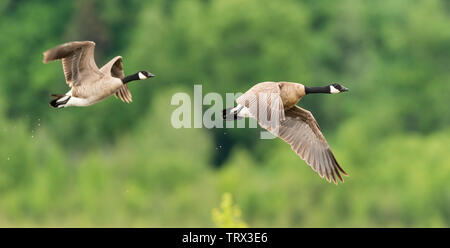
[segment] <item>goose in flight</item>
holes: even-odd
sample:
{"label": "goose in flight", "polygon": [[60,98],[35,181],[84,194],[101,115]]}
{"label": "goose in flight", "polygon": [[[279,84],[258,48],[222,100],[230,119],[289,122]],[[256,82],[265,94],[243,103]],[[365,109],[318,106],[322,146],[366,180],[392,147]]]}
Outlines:
{"label": "goose in flight", "polygon": [[342,174],[347,176],[347,174],[339,165],[319,127],[317,122],[311,112],[296,105],[302,97],[308,94],[319,93],[335,94],[348,91],[348,89],[341,85],[336,83],[321,87],[308,87],[298,83],[284,82],[263,82],[255,85],[245,93],[236,99],[238,106],[222,110],[224,120],[233,120],[248,117],[255,118],[261,126],[288,143],[295,152],[315,171],[322,177],[337,184],[337,179],[343,182]]}
{"label": "goose in flight", "polygon": [[91,41],[76,41],[63,44],[53,48],[43,53],[44,55],[43,63],[47,63],[52,61],[61,59],[66,82],[71,89],[65,95],[51,94],[55,98],[48,104],[55,108],[60,108],[72,106],[89,106],[98,102],[113,94],[124,102],[129,103],[133,100],[127,84],[132,81],[146,79],[155,76],[147,71],[141,71],[125,77],[123,69],[122,60],[122,56],[116,56],[101,68],[99,69],[96,64],[94,58],[94,53],[95,43]]}

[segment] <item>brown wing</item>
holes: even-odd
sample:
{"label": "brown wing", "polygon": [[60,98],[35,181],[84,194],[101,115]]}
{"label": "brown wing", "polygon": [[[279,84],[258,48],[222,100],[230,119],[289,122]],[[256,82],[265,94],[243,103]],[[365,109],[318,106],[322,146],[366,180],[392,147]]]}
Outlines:
{"label": "brown wing", "polygon": [[115,96],[116,98],[120,98],[123,102],[130,103],[132,102],[132,96],[127,85],[126,84],[122,86],[115,92]]}
{"label": "brown wing", "polygon": [[343,183],[343,179],[340,173],[347,175],[345,171],[341,168],[333,154],[325,138],[322,134],[316,121],[312,114],[308,111],[297,106],[294,107],[285,111],[286,119],[281,124],[277,133],[273,133],[288,143],[295,152],[323,178],[325,176],[328,181],[333,180],[336,185],[337,183],[336,176]]}
{"label": "brown wing", "polygon": [[[99,70],[96,64],[94,59],[94,55],[95,43],[91,41],[77,41],[75,42],[70,42],[56,47],[44,52],[44,58],[43,62],[47,63],[51,61],[62,59],[63,68],[67,84],[71,87],[79,85],[83,81],[89,82],[101,77],[102,75]],[[94,77],[93,80],[83,80],[89,77]]]}
{"label": "brown wing", "polygon": [[[285,116],[283,103],[280,94],[280,87],[279,83],[273,82],[264,82],[258,84],[254,86],[249,90],[238,98],[236,100],[237,103],[242,105],[246,107],[249,111],[253,118],[257,119],[263,128],[268,128],[278,126],[281,121],[285,120]],[[271,118],[273,116],[278,116],[278,120],[274,122]]]}
{"label": "brown wing", "polygon": [[[109,72],[112,77],[116,77],[122,79],[125,77],[123,69],[122,58],[121,56],[118,56],[113,59],[100,70],[102,71],[106,70],[105,72],[109,71]],[[114,94],[116,98],[120,98],[123,102],[130,103],[132,102],[132,96],[127,85],[123,84]]]}
{"label": "brown wing", "polygon": [[110,62],[114,63],[112,64],[110,70],[111,76],[116,77],[122,79],[125,77],[123,69],[122,58],[121,56],[117,56]]}

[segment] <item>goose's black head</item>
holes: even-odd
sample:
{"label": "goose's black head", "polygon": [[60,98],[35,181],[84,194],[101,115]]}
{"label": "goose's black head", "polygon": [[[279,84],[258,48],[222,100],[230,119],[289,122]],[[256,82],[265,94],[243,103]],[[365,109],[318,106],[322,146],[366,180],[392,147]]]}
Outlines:
{"label": "goose's black head", "polygon": [[333,83],[328,86],[329,88],[329,93],[334,94],[348,91],[349,89],[337,83]]}
{"label": "goose's black head", "polygon": [[146,71],[139,71],[138,74],[140,80],[146,79],[148,78],[155,77],[155,75],[153,75],[153,74]]}

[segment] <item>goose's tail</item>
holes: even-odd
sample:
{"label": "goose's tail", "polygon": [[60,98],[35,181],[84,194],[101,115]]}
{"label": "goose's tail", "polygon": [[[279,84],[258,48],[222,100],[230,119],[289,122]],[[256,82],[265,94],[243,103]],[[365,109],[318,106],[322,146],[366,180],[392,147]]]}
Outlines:
{"label": "goose's tail", "polygon": [[49,105],[54,108],[61,108],[65,107],[65,105],[69,100],[72,97],[69,95],[63,95],[55,94],[51,94],[52,98],[53,97],[55,98],[53,100],[49,102]]}
{"label": "goose's tail", "polygon": [[242,119],[242,116],[239,115],[239,112],[244,108],[241,106],[239,106],[235,108],[230,107],[222,110],[222,116],[223,120],[229,121],[232,120],[238,120]]}
{"label": "goose's tail", "polygon": [[231,112],[231,111],[233,108],[231,107],[229,108],[223,109],[222,114],[222,116],[223,120],[227,120],[228,121],[237,119],[237,115]]}

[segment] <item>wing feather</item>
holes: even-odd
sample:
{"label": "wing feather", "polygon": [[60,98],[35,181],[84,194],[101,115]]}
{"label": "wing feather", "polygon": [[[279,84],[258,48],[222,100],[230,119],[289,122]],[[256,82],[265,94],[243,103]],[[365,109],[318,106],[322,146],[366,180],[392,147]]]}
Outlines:
{"label": "wing feather", "polygon": [[[97,66],[94,57],[95,43],[91,41],[76,41],[63,44],[44,52],[44,58],[43,62],[46,63],[56,60],[62,60],[63,69],[66,81],[67,84],[71,87],[80,85],[83,82],[94,82],[96,78],[100,78],[102,75]],[[89,77],[93,77],[92,80],[84,80]]]}
{"label": "wing feather", "polygon": [[[100,69],[103,73],[111,75],[112,77],[116,77],[122,79],[125,77],[123,68],[122,57],[118,56],[114,58]],[[130,91],[127,85],[125,84],[120,87],[114,94],[115,97],[121,100],[126,103],[131,103],[132,101],[132,96]]]}
{"label": "wing feather", "polygon": [[129,103],[133,102],[132,101],[132,97],[131,94],[127,85],[126,84],[122,86],[115,92],[115,97],[118,98],[124,102]]}
{"label": "wing feather", "polygon": [[290,147],[315,171],[323,178],[330,182],[332,181],[337,184],[337,177],[342,183],[343,181],[341,174],[348,175],[340,166],[336,160],[325,138],[321,132],[317,123],[312,114],[308,111],[294,105],[294,107],[285,111],[285,120],[281,122],[278,133],[273,133],[292,146]]}

